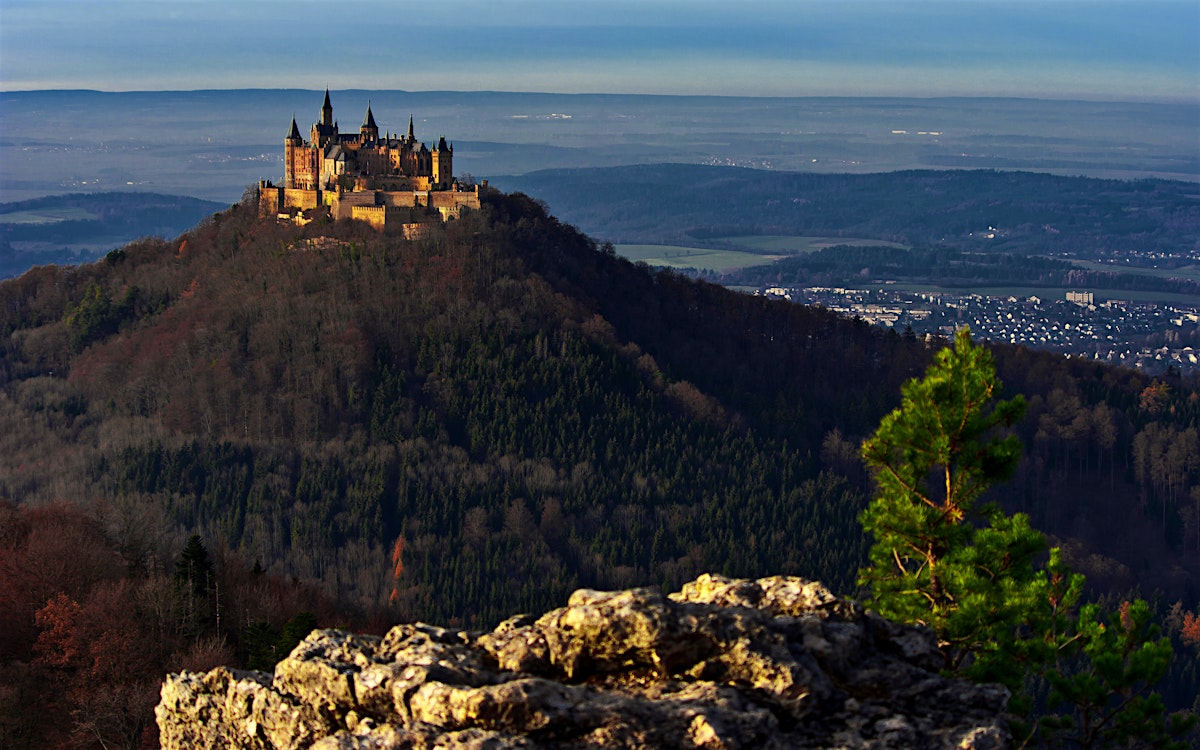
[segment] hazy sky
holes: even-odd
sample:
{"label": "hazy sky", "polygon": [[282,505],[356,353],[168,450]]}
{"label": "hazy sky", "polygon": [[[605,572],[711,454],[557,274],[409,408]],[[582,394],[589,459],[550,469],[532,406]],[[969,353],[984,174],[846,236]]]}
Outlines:
{"label": "hazy sky", "polygon": [[452,2],[265,0],[0,0],[0,90],[87,88],[107,91],[222,88],[329,88],[770,95],[964,95],[1200,101],[1200,2],[1196,0],[947,0],[460,0]]}

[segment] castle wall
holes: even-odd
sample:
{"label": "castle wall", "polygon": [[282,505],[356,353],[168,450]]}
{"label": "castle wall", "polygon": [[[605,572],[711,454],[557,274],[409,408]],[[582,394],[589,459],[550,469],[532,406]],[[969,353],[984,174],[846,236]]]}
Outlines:
{"label": "castle wall", "polygon": [[353,206],[351,210],[351,219],[365,221],[375,228],[380,230],[387,226],[399,225],[405,228],[405,237],[411,239],[408,227],[424,226],[426,225],[408,223],[409,213],[409,208],[400,206]]}
{"label": "castle wall", "polygon": [[281,209],[285,210],[290,209],[306,210],[316,208],[321,205],[320,198],[320,191],[300,189],[291,189],[283,188],[282,192]]}
{"label": "castle wall", "polygon": [[415,197],[417,191],[409,190],[399,190],[395,191],[384,191],[379,193],[380,204],[395,207],[411,208],[422,204],[418,203]]}
{"label": "castle wall", "polygon": [[353,212],[355,208],[372,207],[379,205],[376,191],[361,191],[344,192],[337,196],[335,201],[331,205],[335,219],[348,219],[353,218]]}
{"label": "castle wall", "polygon": [[260,181],[259,186],[259,203],[258,201],[259,215],[262,217],[271,217],[275,216],[283,210],[283,189],[273,186],[270,182],[264,181]]}
{"label": "castle wall", "polygon": [[430,198],[432,207],[436,208],[444,220],[451,218],[456,218],[461,215],[463,209],[478,210],[481,205],[477,191],[462,192],[456,191],[437,191],[428,194]]}
{"label": "castle wall", "polygon": [[383,229],[387,220],[387,213],[390,207],[382,206],[374,206],[356,205],[351,207],[351,218],[355,220],[366,222],[376,229]]}

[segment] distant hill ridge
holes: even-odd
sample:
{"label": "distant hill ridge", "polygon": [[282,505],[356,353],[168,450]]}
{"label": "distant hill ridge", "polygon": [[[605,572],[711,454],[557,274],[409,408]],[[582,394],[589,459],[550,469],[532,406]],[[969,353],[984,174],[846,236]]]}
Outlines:
{"label": "distant hill ridge", "polygon": [[74,193],[0,204],[0,278],[18,275],[36,264],[90,262],[138,238],[150,236],[175,237],[228,205],[189,197],[130,191],[132,192]]}
{"label": "distant hill ridge", "polygon": [[[986,252],[1015,251],[1033,254],[1100,247],[1112,251],[1194,248],[1200,244],[1200,202],[1195,183],[1165,180],[1119,180],[1062,176],[1026,171],[966,170],[918,170],[865,174],[832,174],[681,164],[653,164],[616,167],[547,170],[492,180],[501,189],[522,191],[544,199],[557,216],[598,238],[618,242],[682,242],[686,244],[740,234],[766,234],[865,237],[910,244],[935,244]],[[1002,230],[990,242],[981,241],[989,226]]]}

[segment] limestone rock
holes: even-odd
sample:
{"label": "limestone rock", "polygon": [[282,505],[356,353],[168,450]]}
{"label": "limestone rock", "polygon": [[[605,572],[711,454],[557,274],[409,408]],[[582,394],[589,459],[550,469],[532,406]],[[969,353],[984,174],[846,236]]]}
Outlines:
{"label": "limestone rock", "polygon": [[205,674],[184,673],[167,678],[156,713],[164,748],[317,748],[327,750],[466,748],[932,748],[992,750],[1011,745],[1004,714],[1009,694],[1004,688],[943,678],[936,671],[941,659],[929,630],[892,623],[813,582],[789,576],[740,581],[705,575],[668,597],[653,589],[606,592],[579,590],[564,607],[537,617],[517,616],[482,635],[419,624],[398,625],[382,638],[315,630],[270,674],[217,669]]}

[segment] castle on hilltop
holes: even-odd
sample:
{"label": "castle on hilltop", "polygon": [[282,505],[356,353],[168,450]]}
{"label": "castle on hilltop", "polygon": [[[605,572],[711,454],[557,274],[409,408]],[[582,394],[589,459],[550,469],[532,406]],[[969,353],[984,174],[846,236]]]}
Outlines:
{"label": "castle on hilltop", "polygon": [[439,216],[443,221],[458,216],[463,209],[479,209],[479,186],[461,186],[453,175],[453,148],[442,136],[432,150],[415,138],[411,115],[406,136],[389,133],[381,136],[369,103],[362,124],[357,132],[341,133],[327,89],[319,120],[311,126],[309,140],[304,139],[293,115],[290,131],[284,141],[285,171],[282,187],[265,180],[259,184],[259,210],[264,217],[274,215],[300,222],[310,221],[315,214],[326,212],[334,218],[362,219],[380,228],[390,223],[420,223],[423,217]]}

